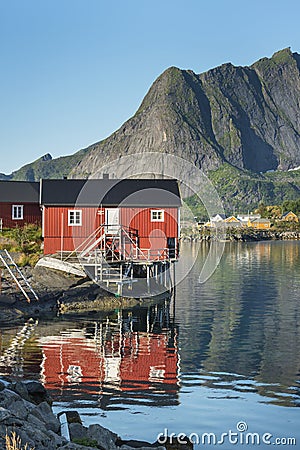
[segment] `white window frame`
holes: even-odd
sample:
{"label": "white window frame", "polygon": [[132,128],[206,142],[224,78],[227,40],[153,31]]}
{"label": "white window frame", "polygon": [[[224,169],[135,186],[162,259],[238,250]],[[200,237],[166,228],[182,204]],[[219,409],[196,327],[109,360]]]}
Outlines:
{"label": "white window frame", "polygon": [[15,220],[23,220],[24,216],[24,205],[12,205],[12,219]]}
{"label": "white window frame", "polygon": [[68,210],[68,226],[82,226],[82,210]]}
{"label": "white window frame", "polygon": [[[158,210],[151,210],[151,222],[164,222],[164,210],[160,210],[156,209]],[[160,215],[162,217],[157,217]]]}

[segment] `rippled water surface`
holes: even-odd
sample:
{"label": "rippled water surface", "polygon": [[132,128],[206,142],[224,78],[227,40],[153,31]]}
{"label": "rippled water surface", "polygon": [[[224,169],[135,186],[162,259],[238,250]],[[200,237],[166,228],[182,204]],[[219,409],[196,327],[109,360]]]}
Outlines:
{"label": "rippled water surface", "polygon": [[184,244],[176,275],[180,278],[195,259],[195,264],[177,287],[175,296],[169,301],[149,307],[115,311],[109,314],[95,312],[79,316],[63,316],[50,321],[31,322],[15,327],[2,328],[0,372],[5,375],[39,379],[53,392],[55,411],[71,408],[79,410],[86,425],[97,421],[116,432],[124,438],[137,438],[152,441],[156,440],[157,435],[167,429],[169,434],[183,432],[200,442],[199,448],[213,448],[213,439],[220,448],[245,448],[248,439],[247,447],[268,448],[267,443],[275,444],[275,439],[282,439],[281,444],[289,447],[287,438],[294,438],[299,442],[292,448],[300,448],[299,424],[300,386],[300,244],[296,242],[262,242],[258,243],[227,244],[219,267],[205,284],[199,284],[199,274],[208,251],[208,244]]}

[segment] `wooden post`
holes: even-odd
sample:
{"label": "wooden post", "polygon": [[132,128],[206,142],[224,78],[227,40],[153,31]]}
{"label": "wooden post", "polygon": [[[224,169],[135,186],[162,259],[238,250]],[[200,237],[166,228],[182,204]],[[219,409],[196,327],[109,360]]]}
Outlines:
{"label": "wooden post", "polygon": [[150,285],[150,273],[149,264],[147,264],[147,283],[148,291],[149,293]]}
{"label": "wooden post", "polygon": [[63,258],[62,259],[63,252],[63,241],[64,225],[64,214],[62,211],[61,216],[61,261]]}

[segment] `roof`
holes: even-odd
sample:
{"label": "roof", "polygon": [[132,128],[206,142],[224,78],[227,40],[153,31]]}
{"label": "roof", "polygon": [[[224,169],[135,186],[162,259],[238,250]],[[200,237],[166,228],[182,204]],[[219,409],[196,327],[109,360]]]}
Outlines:
{"label": "roof", "polygon": [[285,213],[282,215],[282,218],[284,218],[291,214],[292,215],[296,217],[298,216],[292,211],[290,211]]}
{"label": "roof", "polygon": [[244,221],[253,220],[261,217],[261,215],[259,214],[238,214],[237,216],[238,220]]}
{"label": "roof", "polygon": [[41,180],[41,204],[47,206],[54,206],[58,205],[69,206],[100,206],[100,205],[113,207],[120,206],[167,207],[177,207],[181,206],[179,187],[177,181],[172,179],[90,179],[86,180],[72,179],[48,180]]}
{"label": "roof", "polygon": [[231,217],[227,217],[225,220],[225,222],[229,222],[232,221],[237,222],[241,222],[234,216],[229,216]]}
{"label": "roof", "polygon": [[14,181],[0,181],[0,203],[39,203],[39,182]]}
{"label": "roof", "polygon": [[226,215],[224,214],[217,214],[211,218],[211,221],[224,220],[226,219]]}
{"label": "roof", "polygon": [[270,223],[270,220],[265,218],[257,218],[253,220],[252,219],[251,223]]}

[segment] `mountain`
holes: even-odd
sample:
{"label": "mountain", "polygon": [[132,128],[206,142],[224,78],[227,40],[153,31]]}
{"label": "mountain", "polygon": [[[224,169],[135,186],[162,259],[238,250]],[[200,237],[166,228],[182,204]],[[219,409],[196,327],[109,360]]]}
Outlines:
{"label": "mountain", "polygon": [[[247,205],[267,198],[275,202],[280,198],[299,196],[299,176],[286,171],[300,165],[300,55],[291,52],[289,47],[276,53],[270,58],[263,58],[248,67],[235,67],[230,62],[201,74],[196,74],[190,70],[182,70],[172,67],[163,72],[152,85],[136,113],[108,138],[68,157],[44,161],[39,160],[12,174],[11,179],[36,179],[41,176],[46,177],[53,177],[68,173],[70,177],[89,177],[98,172],[102,166],[125,155],[152,152],[173,154],[181,157],[205,171],[217,185],[221,195],[229,205],[243,197],[241,190],[247,195]],[[127,175],[121,165],[110,174],[115,177]],[[275,171],[273,176],[265,175],[268,171]],[[143,155],[139,155],[139,164],[143,159]],[[182,173],[183,178],[189,175]],[[220,179],[224,181],[218,185]]]}
{"label": "mountain", "polygon": [[247,169],[256,172],[279,169],[286,170],[300,165],[300,115],[299,111],[300,99],[300,55],[294,53],[288,48],[274,54],[271,59],[263,58],[249,67],[236,67],[229,63],[199,75],[193,72],[172,67],[168,69],[154,82],[135,115],[107,139],[89,147],[86,155],[73,171],[71,175],[91,174],[104,163],[123,155],[139,152],[164,152],[180,156],[205,170],[216,169],[226,162],[240,169]]}
{"label": "mountain", "polygon": [[9,175],[0,174],[0,180],[29,181],[39,181],[40,178],[62,178],[69,175],[69,174],[73,168],[87,152],[87,149],[83,149],[72,155],[53,159],[49,153],[45,155],[33,162],[26,165],[22,167],[18,170],[13,172]]}

